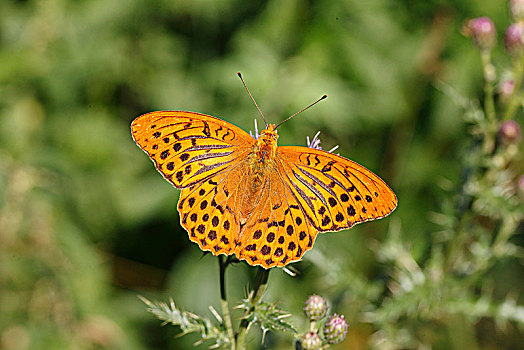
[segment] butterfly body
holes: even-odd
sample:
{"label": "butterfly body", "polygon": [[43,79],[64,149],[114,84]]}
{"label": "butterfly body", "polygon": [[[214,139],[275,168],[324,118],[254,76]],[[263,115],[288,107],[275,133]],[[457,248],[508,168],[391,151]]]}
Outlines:
{"label": "butterfly body", "polygon": [[277,146],[278,135],[275,129],[275,124],[269,124],[267,129],[263,130],[260,136],[256,141],[255,153],[257,157],[257,161],[263,163],[267,161],[273,161],[275,157]]}
{"label": "butterfly body", "polygon": [[278,138],[275,125],[269,124],[256,140],[238,127],[217,118],[203,114],[181,111],[160,111],[146,114],[135,119],[132,124],[132,134],[136,144],[149,155],[164,178],[181,190],[178,206],[181,224],[188,232],[190,240],[198,244],[201,249],[215,254],[233,254],[252,265],[259,265],[264,267],[283,266],[302,257],[304,253],[312,248],[318,232],[335,231],[349,228],[358,223],[384,217],[394,210],[397,204],[396,196],[380,178],[362,166],[346,158],[320,150],[293,146],[277,146]]}

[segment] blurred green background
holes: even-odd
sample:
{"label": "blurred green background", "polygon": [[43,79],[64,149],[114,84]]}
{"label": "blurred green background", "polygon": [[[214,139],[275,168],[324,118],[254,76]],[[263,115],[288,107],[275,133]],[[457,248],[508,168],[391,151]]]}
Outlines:
{"label": "blurred green background", "polygon": [[[295,279],[279,270],[271,272],[267,300],[279,300],[283,308],[294,314],[297,326],[306,327],[300,310],[308,294],[319,293],[331,301],[334,311],[345,314],[351,326],[348,338],[339,349],[396,348],[371,341],[376,330],[363,319],[365,301],[351,291],[358,281],[380,281],[384,276],[371,248],[373,242],[384,240],[393,225],[411,245],[415,262],[428,253],[429,236],[439,229],[429,219],[430,212],[438,212],[444,192],[437,185],[443,179],[458,182],[461,166],[456,153],[463,149],[466,130],[460,109],[434,86],[442,80],[465,96],[480,96],[482,85],[480,60],[475,46],[459,32],[464,19],[489,14],[499,30],[499,40],[509,21],[505,1],[431,0],[349,0],[345,1],[281,0],[257,1],[227,0],[101,0],[87,1],[47,0],[1,0],[0,5],[0,349],[189,349],[197,336],[176,338],[177,328],[162,327],[136,295],[165,300],[172,296],[181,308],[209,315],[208,304],[219,310],[217,261],[210,255],[203,256],[180,226],[176,206],[178,192],[159,175],[146,155],[132,141],[129,124],[139,114],[158,109],[182,109],[215,115],[250,131],[258,114],[235,73],[240,70],[267,119],[276,123],[327,93],[328,99],[280,127],[280,144],[302,145],[320,129],[323,147],[341,146],[337,152],[368,167],[387,181],[399,196],[399,207],[390,217],[343,232],[320,235],[313,250],[296,267],[301,273]],[[436,329],[421,318],[418,336],[437,349],[499,349],[522,348],[522,329],[510,324],[499,328],[490,321],[474,320],[472,329],[464,329],[459,319],[443,319]],[[509,292],[522,304],[524,272],[522,264],[511,263],[498,266],[486,279],[492,281],[493,294],[503,299]],[[254,271],[243,262],[228,270],[228,287],[232,302],[245,295],[245,286]],[[349,271],[346,287],[338,289],[323,260],[328,256]],[[265,347],[290,349],[291,340],[269,334]],[[507,61],[499,46],[494,57]],[[255,336],[249,347],[262,348]]]}

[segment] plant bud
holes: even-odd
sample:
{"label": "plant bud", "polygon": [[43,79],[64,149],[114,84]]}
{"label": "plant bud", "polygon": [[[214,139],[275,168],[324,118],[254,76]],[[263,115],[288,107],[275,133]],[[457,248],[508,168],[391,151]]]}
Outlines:
{"label": "plant bud", "polygon": [[509,144],[518,142],[520,138],[521,134],[521,130],[520,126],[516,121],[512,120],[507,120],[502,123],[499,130],[498,135],[500,141],[504,144]]}
{"label": "plant bud", "polygon": [[487,17],[479,17],[467,21],[463,28],[463,34],[472,38],[477,46],[482,50],[488,50],[492,49],[495,44],[496,40],[496,32],[495,27],[492,21]]}
{"label": "plant bud", "polygon": [[505,47],[508,52],[513,55],[519,54],[524,46],[523,36],[524,32],[524,25],[521,21],[517,23],[514,23],[509,26],[506,31],[504,41]]}
{"label": "plant bud", "polygon": [[303,349],[308,350],[316,350],[321,349],[322,343],[322,341],[320,337],[317,333],[313,332],[309,332],[304,334],[301,338],[301,344]]}
{"label": "plant bud", "polygon": [[515,85],[514,81],[511,79],[507,79],[501,81],[498,86],[498,92],[500,101],[504,103],[506,103],[513,94]]}
{"label": "plant bud", "polygon": [[524,0],[510,0],[509,2],[509,6],[510,12],[515,21],[523,20],[524,18]]}
{"label": "plant bud", "polygon": [[333,316],[330,316],[323,329],[324,336],[326,340],[329,344],[337,344],[342,342],[346,337],[348,330],[348,324],[343,315],[334,314]]}
{"label": "plant bud", "polygon": [[317,321],[321,319],[326,315],[327,311],[327,303],[325,299],[320,296],[316,295],[311,295],[304,304],[304,311],[306,315],[310,321]]}

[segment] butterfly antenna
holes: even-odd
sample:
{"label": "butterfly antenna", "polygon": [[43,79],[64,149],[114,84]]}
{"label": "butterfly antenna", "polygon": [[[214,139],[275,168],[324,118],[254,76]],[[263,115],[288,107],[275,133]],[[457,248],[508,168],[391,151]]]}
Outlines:
{"label": "butterfly antenna", "polygon": [[241,80],[244,86],[252,100],[256,107],[263,119],[267,127],[268,124],[264,116],[254,98],[250,92],[245,82],[244,81],[242,76],[240,72],[237,72],[237,74]]}
{"label": "butterfly antenna", "polygon": [[327,95],[323,95],[322,97],[317,100],[313,103],[299,111],[295,113],[278,124],[275,128],[275,130],[281,125],[285,122],[292,118],[308,109],[326,98],[327,98]]}

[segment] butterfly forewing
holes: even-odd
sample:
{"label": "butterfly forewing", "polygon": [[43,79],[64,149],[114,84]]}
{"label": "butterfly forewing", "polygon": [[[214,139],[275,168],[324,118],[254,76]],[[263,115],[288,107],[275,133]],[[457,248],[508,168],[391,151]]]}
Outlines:
{"label": "butterfly forewing", "polygon": [[215,175],[245,158],[245,152],[252,147],[255,140],[241,129],[231,124],[211,116],[191,112],[175,111],[162,111],[145,114],[135,119],[132,124],[132,134],[135,141],[149,156],[153,161],[158,171],[177,188],[190,187]]}
{"label": "butterfly forewing", "polygon": [[335,231],[352,227],[355,224],[384,217],[393,211],[397,205],[397,199],[395,195],[382,179],[362,166],[346,158],[320,150],[302,147],[285,147],[277,147],[277,157],[281,162],[284,175],[291,190],[303,208],[311,224],[315,226],[318,231]]}

